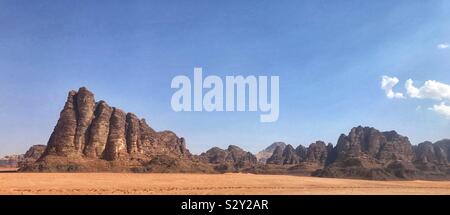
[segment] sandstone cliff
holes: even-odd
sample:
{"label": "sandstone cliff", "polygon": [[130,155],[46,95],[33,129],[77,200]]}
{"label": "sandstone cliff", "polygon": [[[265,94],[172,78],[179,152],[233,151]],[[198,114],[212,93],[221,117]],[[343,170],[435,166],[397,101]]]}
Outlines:
{"label": "sandstone cliff", "polygon": [[[381,132],[374,128],[358,126],[352,129],[348,135],[341,135],[335,148],[331,150],[329,155],[331,159],[328,159],[325,168],[317,171],[313,175],[325,177],[340,177],[353,178],[376,179],[402,179],[425,178],[434,178],[437,176],[425,173],[416,167],[416,158],[421,156],[422,160],[427,160],[428,151],[425,149],[429,147],[423,144],[416,151],[420,154],[416,155],[408,138],[399,134],[395,131]],[[447,177],[444,173],[439,177]]]}
{"label": "sandstone cliff", "polygon": [[94,94],[82,86],[78,91],[70,91],[59,119],[50,137],[45,150],[41,157],[35,163],[24,165],[20,170],[25,171],[127,171],[136,167],[145,166],[153,159],[158,159],[162,156],[179,160],[185,163],[193,163],[192,154],[187,150],[185,141],[174,133],[170,131],[157,132],[151,128],[144,119],[140,119],[135,115],[110,106],[104,101],[95,102]]}
{"label": "sandstone cliff", "polygon": [[271,157],[275,150],[278,146],[282,147],[282,150],[284,150],[284,147],[287,145],[283,142],[275,142],[263,150],[259,152],[255,155],[257,157],[258,163],[265,164],[267,160],[267,159]]}
{"label": "sandstone cliff", "polygon": [[247,171],[254,167],[257,163],[257,159],[254,155],[249,152],[245,151],[237,146],[231,145],[226,149],[221,149],[217,147],[214,147],[199,156],[199,159],[204,162],[208,163],[214,166],[214,169],[220,172],[230,172],[243,171]]}

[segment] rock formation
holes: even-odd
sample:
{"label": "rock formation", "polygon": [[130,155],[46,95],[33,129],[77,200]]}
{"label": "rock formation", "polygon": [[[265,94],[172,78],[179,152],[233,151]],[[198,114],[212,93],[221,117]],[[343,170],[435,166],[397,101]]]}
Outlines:
{"label": "rock formation", "polygon": [[316,163],[320,166],[322,166],[324,165],[328,155],[328,149],[326,144],[322,141],[317,141],[314,143],[310,144],[307,151],[307,155],[305,161],[311,163]]}
{"label": "rock formation", "polygon": [[281,147],[277,147],[271,157],[267,161],[267,166],[259,171],[262,172],[267,171],[271,173],[280,173],[302,175],[309,175],[315,170],[323,168],[327,160],[328,155],[333,147],[330,143],[328,146],[322,141],[317,141],[314,143],[310,144],[308,148],[301,145],[294,149],[291,145],[287,145],[283,150]]}
{"label": "rock formation", "polygon": [[226,172],[243,171],[247,170],[253,167],[257,164],[257,159],[254,155],[249,152],[245,151],[237,146],[231,145],[226,149],[221,149],[217,147],[214,147],[199,156],[200,160],[209,163],[213,165],[215,170],[222,172]]}
{"label": "rock formation", "polygon": [[17,168],[25,165],[29,163],[33,163],[42,156],[42,155],[45,150],[46,146],[44,145],[33,145],[27,150],[25,154],[4,156],[3,158],[0,158],[0,167]]}
{"label": "rock formation", "polygon": [[35,163],[23,166],[20,170],[27,171],[89,171],[110,170],[112,165],[119,171],[127,170],[133,167],[141,166],[160,156],[165,156],[187,162],[193,162],[192,156],[186,148],[185,140],[170,131],[157,132],[149,127],[144,119],[140,119],[132,113],[127,113],[117,108],[108,106],[104,101],[95,102],[94,94],[82,86],[78,91],[70,91],[59,119],[50,137],[44,153]]}
{"label": "rock formation", "polygon": [[281,150],[284,150],[284,147],[287,145],[283,142],[275,142],[263,150],[259,152],[254,156],[256,156],[259,163],[264,164],[266,163],[267,159],[271,157],[276,148],[279,146],[281,147]]}
{"label": "rock formation", "polygon": [[310,144],[308,148],[300,145],[294,150],[292,146],[288,145],[283,149],[280,146],[275,149],[271,157],[267,159],[267,165],[263,167],[258,166],[258,173],[273,173],[310,175],[324,177],[378,179],[439,179],[450,178],[449,157],[450,159],[450,140],[442,140],[435,143],[427,142],[422,143],[417,146],[412,146],[407,137],[400,135],[396,131],[381,132],[374,128],[358,126],[352,129],[348,135],[341,134],[335,147],[331,144],[326,145],[323,141],[317,141],[314,143]]}
{"label": "rock formation", "polygon": [[39,159],[43,154],[46,148],[46,145],[33,145],[28,149],[24,155],[24,159],[27,160],[33,160],[35,161]]}
{"label": "rock formation", "polygon": [[343,177],[358,178],[379,179],[402,178],[412,178],[416,177],[417,171],[412,163],[414,156],[412,146],[407,138],[398,134],[394,131],[382,132],[370,127],[363,127],[359,126],[352,129],[348,135],[341,135],[335,148],[331,149],[329,154],[332,158],[327,160],[326,167],[322,170],[315,172],[314,175],[328,177]]}
{"label": "rock formation", "polygon": [[450,170],[449,166],[450,162],[450,139],[443,139],[445,140],[438,141],[434,143],[428,142],[429,141],[418,144],[414,149],[415,155],[414,161],[414,165],[423,173],[434,176],[441,176],[450,175]]}
{"label": "rock formation", "polygon": [[266,163],[269,164],[275,164],[282,165],[284,163],[285,157],[284,159],[283,154],[285,146],[277,146],[270,157],[267,159]]}
{"label": "rock formation", "polygon": [[33,163],[37,161],[43,154],[45,152],[46,146],[47,145],[34,145],[30,147],[23,156],[23,157],[18,164],[18,167],[23,168],[21,167],[25,167],[29,165],[33,165]]}
{"label": "rock formation", "polygon": [[324,165],[328,155],[329,147],[333,145],[328,146],[322,141],[317,141],[314,143],[310,144],[308,148],[303,147],[305,146],[299,145],[295,150],[291,145],[287,145],[283,150],[281,147],[277,147],[272,155],[267,161],[268,164],[286,165],[299,164],[304,162],[316,164],[319,167]]}

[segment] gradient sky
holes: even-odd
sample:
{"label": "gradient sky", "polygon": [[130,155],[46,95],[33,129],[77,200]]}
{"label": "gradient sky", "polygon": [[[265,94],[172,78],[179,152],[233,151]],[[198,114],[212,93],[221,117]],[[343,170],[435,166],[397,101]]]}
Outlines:
{"label": "gradient sky", "polygon": [[[147,119],[150,125],[157,130],[169,129],[186,138],[188,148],[196,154],[215,146],[224,147],[233,143],[255,153],[275,141],[284,141],[295,146],[300,144],[307,145],[318,139],[335,144],[339,135],[358,125],[372,126],[382,130],[395,130],[409,137],[413,145],[425,140],[433,141],[450,137],[450,119],[427,109],[435,103],[427,100],[403,99],[388,99],[380,87],[381,76],[385,75],[398,77],[400,81],[397,91],[403,91],[402,86],[409,77],[419,85],[428,79],[450,84],[450,49],[438,48],[438,44],[450,43],[450,1],[273,1],[65,1],[36,1],[0,0],[0,155],[23,152],[32,144],[46,144],[59,116],[69,90],[85,86],[95,93],[96,98]],[[170,88],[171,79],[178,74],[192,77],[194,67],[202,67],[204,75],[280,75],[280,117],[276,123],[259,123],[259,113],[250,112],[173,112],[169,102],[175,90]]]}

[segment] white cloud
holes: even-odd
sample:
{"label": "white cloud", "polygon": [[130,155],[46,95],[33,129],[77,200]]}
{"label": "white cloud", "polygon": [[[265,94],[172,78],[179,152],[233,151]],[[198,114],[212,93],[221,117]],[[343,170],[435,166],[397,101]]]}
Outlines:
{"label": "white cloud", "polygon": [[430,99],[441,100],[446,99],[450,100],[450,85],[445,84],[434,80],[429,80],[424,83],[424,85],[418,88],[413,85],[413,81],[410,79],[408,79],[405,84],[405,87],[408,95],[412,98],[426,99]]}
{"label": "white cloud", "polygon": [[[408,79],[405,83],[405,87],[408,98],[423,99],[428,99],[437,100],[442,102],[434,105],[428,109],[444,116],[450,119],[450,104],[448,104],[450,101],[450,85],[446,84],[433,80],[429,80],[425,82],[422,86],[418,87],[414,86],[413,79]],[[399,83],[399,79],[395,77],[383,76],[382,78],[381,87],[385,92],[387,97],[391,99],[394,98],[407,98],[401,93],[396,93],[391,89]],[[423,109],[420,105],[416,107],[416,111]]]}
{"label": "white cloud", "polygon": [[404,98],[403,94],[397,92],[397,93],[393,91],[393,87],[398,84],[399,80],[399,79],[395,77],[383,76],[382,75],[381,87],[385,92],[387,97],[391,99],[396,98]]}
{"label": "white cloud", "polygon": [[450,47],[450,45],[447,43],[441,43],[443,44],[438,44],[437,47],[439,49],[446,49]]}
{"label": "white cloud", "polygon": [[445,116],[450,119],[450,106],[447,105],[443,102],[441,102],[441,103],[437,105],[433,105],[433,107],[429,109],[432,110],[440,114]]}

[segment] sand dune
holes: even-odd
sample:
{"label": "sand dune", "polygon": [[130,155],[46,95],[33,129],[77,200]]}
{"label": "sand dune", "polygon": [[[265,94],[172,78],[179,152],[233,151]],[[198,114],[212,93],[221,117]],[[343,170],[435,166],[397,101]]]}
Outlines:
{"label": "sand dune", "polygon": [[281,175],[226,174],[162,174],[108,173],[11,173],[0,173],[0,194],[450,194],[450,181],[377,181],[323,178]]}

